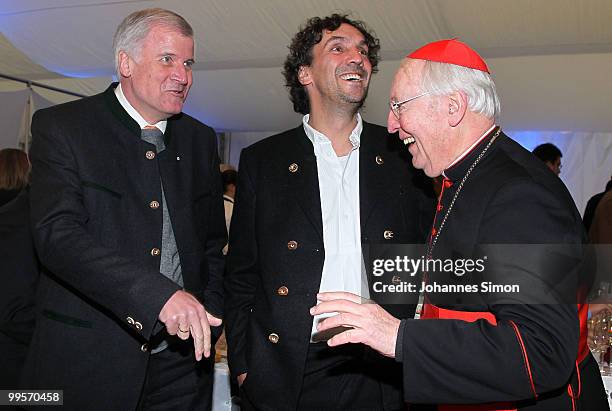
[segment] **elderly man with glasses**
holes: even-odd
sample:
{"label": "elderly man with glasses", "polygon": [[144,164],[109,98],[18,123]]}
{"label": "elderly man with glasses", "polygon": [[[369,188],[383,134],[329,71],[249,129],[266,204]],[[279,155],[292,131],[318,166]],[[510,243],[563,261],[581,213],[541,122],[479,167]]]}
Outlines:
{"label": "elderly man with glasses", "polygon": [[582,274],[584,233],[579,214],[565,186],[537,159],[506,135],[495,122],[501,107],[487,65],[475,51],[457,40],[444,40],[421,47],[403,60],[392,85],[388,130],[398,133],[412,155],[412,164],[431,177],[443,176],[442,190],[422,265],[424,305],[420,320],[396,319],[376,304],[362,304],[362,299],[348,293],[325,293],[318,296],[322,302],[310,310],[313,315],[334,312],[338,314],[323,321],[317,329],[321,332],[341,325],[349,329],[327,341],[333,347],[348,343],[363,343],[402,363],[405,400],[412,403],[436,404],[439,410],[483,411],[488,410],[603,410],[608,408],[597,366],[587,347],[585,337],[587,307],[577,299],[577,287]]}

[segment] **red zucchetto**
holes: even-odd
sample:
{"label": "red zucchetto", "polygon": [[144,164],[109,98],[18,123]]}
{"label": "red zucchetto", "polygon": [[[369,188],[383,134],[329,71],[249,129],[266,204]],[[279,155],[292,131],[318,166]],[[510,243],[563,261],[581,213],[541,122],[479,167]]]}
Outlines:
{"label": "red zucchetto", "polygon": [[430,43],[416,50],[408,55],[407,58],[419,59],[438,62],[453,64],[470,68],[482,71],[489,73],[489,69],[484,61],[477,52],[464,43],[454,39],[447,39]]}

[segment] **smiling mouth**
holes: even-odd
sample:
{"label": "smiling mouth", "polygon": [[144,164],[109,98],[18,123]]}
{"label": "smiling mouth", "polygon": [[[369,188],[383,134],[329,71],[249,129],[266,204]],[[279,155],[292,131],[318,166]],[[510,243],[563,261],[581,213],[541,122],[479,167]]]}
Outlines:
{"label": "smiling mouth", "polygon": [[415,143],[415,138],[411,136],[410,136],[403,140],[404,145],[409,145]]}
{"label": "smiling mouth", "polygon": [[183,96],[185,92],[185,90],[183,89],[169,89],[165,91],[168,92],[177,96]]}
{"label": "smiling mouth", "polygon": [[347,74],[343,74],[339,77],[343,80],[348,81],[362,81],[364,80],[364,76],[360,74],[356,73],[345,73]]}

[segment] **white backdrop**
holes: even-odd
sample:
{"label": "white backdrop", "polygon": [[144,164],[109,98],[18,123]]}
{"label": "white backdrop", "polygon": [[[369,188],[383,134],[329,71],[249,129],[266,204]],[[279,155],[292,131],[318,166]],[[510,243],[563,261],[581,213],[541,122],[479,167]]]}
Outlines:
{"label": "white backdrop", "polygon": [[583,214],[588,199],[593,195],[603,191],[612,174],[612,133],[562,132],[548,132],[510,131],[507,133],[529,150],[533,150],[537,145],[548,142],[555,144],[562,151],[562,167],[560,177],[569,189],[579,210]]}
{"label": "white backdrop", "polygon": [[0,92],[0,119],[0,126],[2,131],[0,133],[0,149],[5,148],[20,148],[28,150],[29,142],[31,117],[35,110],[48,107],[54,104],[35,90],[26,87],[21,90]]}
{"label": "white backdrop", "polygon": [[[505,130],[506,133],[530,151],[536,146],[542,143],[549,142],[555,144],[563,152],[562,163],[562,169],[560,177],[566,185],[572,196],[580,213],[583,214],[586,203],[591,196],[604,190],[605,185],[612,175],[612,133],[569,132]],[[238,165],[241,150],[254,142],[276,133],[277,132],[237,132],[225,134],[229,145],[229,157],[225,160],[234,166]]]}
{"label": "white backdrop", "polygon": [[0,111],[0,126],[2,131],[0,133],[0,149],[5,148],[18,148],[18,138],[21,126],[21,118],[26,108],[26,104],[30,94],[30,90],[26,89],[25,90],[2,92],[0,94],[0,105],[2,108]]}

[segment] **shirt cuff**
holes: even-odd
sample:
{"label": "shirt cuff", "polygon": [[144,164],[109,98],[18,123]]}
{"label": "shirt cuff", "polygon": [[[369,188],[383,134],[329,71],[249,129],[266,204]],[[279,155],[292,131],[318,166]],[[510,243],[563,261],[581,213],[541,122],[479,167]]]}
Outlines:
{"label": "shirt cuff", "polygon": [[395,361],[398,362],[402,362],[403,360],[403,351],[402,347],[403,343],[403,337],[404,331],[406,324],[406,320],[404,319],[400,321],[400,325],[398,329],[398,333],[396,341],[395,354]]}

